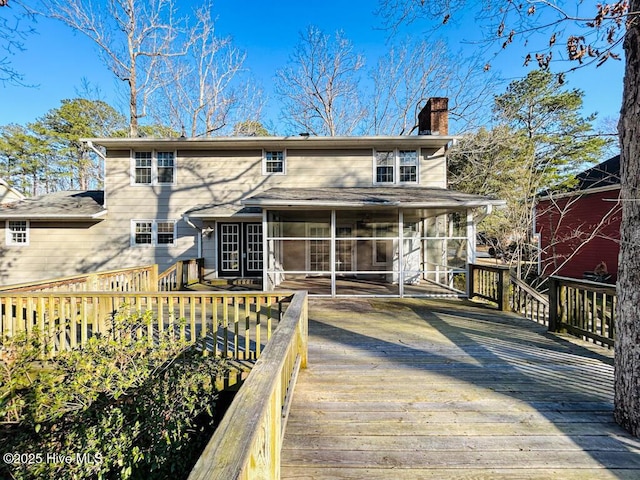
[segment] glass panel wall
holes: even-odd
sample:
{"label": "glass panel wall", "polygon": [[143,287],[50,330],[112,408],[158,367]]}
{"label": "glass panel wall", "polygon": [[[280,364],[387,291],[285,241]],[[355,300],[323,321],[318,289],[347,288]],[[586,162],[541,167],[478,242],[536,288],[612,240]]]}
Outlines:
{"label": "glass panel wall", "polygon": [[310,211],[291,210],[267,212],[267,251],[266,285],[268,290],[272,290],[278,287],[290,289],[303,289],[314,295],[331,295],[331,211]]}
{"label": "glass panel wall", "polygon": [[315,295],[353,296],[357,295],[378,296],[455,296],[466,293],[466,268],[468,245],[466,211],[449,212],[420,209],[400,211],[396,209],[352,210],[318,211],[292,210],[267,212],[267,221],[265,286],[267,290],[279,289],[304,289]]}
{"label": "glass panel wall", "polygon": [[415,210],[405,212],[404,223],[404,268],[403,277],[405,281],[403,293],[409,296],[436,295],[457,295],[466,293],[466,276],[468,244],[467,231],[467,211],[443,212]]}
{"label": "glass panel wall", "polygon": [[335,294],[339,296],[368,295],[384,296],[389,295],[398,296],[399,292],[398,280],[400,267],[398,250],[399,240],[399,213],[397,209],[388,209],[384,210],[337,210],[335,214],[336,230],[336,275]]}

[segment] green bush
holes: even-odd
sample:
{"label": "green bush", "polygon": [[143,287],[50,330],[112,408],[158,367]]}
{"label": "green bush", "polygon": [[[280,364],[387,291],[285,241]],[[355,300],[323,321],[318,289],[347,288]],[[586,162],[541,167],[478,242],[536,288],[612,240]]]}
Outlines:
{"label": "green bush", "polygon": [[3,376],[0,385],[0,413],[4,425],[0,433],[0,443],[4,461],[0,465],[11,479],[83,479],[87,478],[122,479],[185,478],[213,431],[215,403],[218,397],[215,379],[226,372],[226,367],[218,358],[206,356],[168,333],[151,342],[143,333],[151,319],[150,313],[141,314],[124,307],[115,315],[108,335],[92,337],[84,347],[58,354],[54,360],[38,365],[37,357],[44,350],[38,333],[4,340],[2,347]]}

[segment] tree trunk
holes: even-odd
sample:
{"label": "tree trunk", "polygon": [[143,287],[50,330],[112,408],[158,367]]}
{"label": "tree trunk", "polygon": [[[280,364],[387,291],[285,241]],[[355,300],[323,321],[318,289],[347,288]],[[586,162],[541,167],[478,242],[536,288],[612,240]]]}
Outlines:
{"label": "tree trunk", "polygon": [[[640,181],[640,99],[638,90],[640,86],[640,18],[636,17],[628,27],[625,37],[624,46],[626,58],[623,99],[619,128],[621,147],[621,189],[622,207],[621,240],[617,289],[618,301],[615,350],[615,400],[614,417],[619,424],[636,436],[640,436],[640,197],[639,193]],[[640,11],[640,0],[631,0],[630,12]]]}

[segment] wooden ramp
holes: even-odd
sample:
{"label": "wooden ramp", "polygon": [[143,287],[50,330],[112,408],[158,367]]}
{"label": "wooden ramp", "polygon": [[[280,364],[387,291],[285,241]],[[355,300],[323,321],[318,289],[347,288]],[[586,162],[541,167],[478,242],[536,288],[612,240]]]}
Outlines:
{"label": "wooden ramp", "polygon": [[314,300],[309,305],[309,366],[298,378],[282,450],[282,479],[326,480],[357,479],[381,480],[426,479],[640,479],[640,440],[628,435],[612,421],[612,351],[545,332],[545,328],[525,320],[454,300],[374,299]]}

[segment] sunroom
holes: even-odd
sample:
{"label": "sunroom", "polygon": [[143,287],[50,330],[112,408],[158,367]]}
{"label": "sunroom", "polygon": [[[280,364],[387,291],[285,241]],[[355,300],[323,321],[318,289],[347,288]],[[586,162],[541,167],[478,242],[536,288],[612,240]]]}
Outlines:
{"label": "sunroom", "polygon": [[467,292],[467,264],[475,258],[475,226],[480,216],[484,216],[493,206],[502,205],[503,201],[436,188],[377,188],[331,188],[307,189],[273,188],[244,201],[244,205],[262,208],[263,254],[263,287],[265,291],[281,289],[303,289],[314,295],[335,297],[344,296],[416,297],[423,296],[465,296]]}

